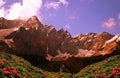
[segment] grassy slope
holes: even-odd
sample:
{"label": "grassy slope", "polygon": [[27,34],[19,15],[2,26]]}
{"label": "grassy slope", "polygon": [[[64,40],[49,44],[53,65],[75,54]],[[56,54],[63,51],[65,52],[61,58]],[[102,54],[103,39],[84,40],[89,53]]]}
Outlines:
{"label": "grassy slope", "polygon": [[10,78],[8,77],[13,78],[73,78],[71,74],[65,73],[60,73],[48,72],[41,69],[33,66],[27,61],[26,61],[20,57],[13,55],[1,52],[0,53],[0,78],[6,78],[4,77]]}
{"label": "grassy slope", "polygon": [[109,58],[104,60],[104,61],[99,62],[86,67],[83,69],[78,73],[76,75],[77,78],[120,78],[120,55],[115,55],[117,56],[113,56]]}
{"label": "grassy slope", "polygon": [[58,72],[59,73],[52,72],[48,72],[36,67],[32,66],[31,64],[20,57],[13,55],[1,52],[0,53],[0,78],[10,77],[11,78],[120,78],[120,55],[114,56],[111,57],[105,60],[88,66],[83,69],[78,73],[75,76],[71,74],[66,73],[62,73]]}

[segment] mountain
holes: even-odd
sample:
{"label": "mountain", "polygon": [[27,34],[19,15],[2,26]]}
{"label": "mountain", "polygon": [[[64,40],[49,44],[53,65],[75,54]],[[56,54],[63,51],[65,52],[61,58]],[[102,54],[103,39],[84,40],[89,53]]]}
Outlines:
{"label": "mountain", "polygon": [[107,32],[94,33],[82,34],[77,35],[74,37],[72,37],[68,31],[63,29],[57,30],[56,30],[54,26],[50,25],[43,25],[36,16],[31,17],[31,18],[23,20],[18,19],[14,20],[8,20],[4,18],[0,18],[0,33],[1,31],[0,38],[0,51],[3,51],[12,54],[16,54],[14,55],[20,56],[32,63],[35,66],[37,66],[45,70],[50,71],[59,71],[70,72],[74,73],[79,72],[79,70],[90,64],[103,60],[114,55],[118,55],[120,50],[120,39],[119,41],[120,36],[107,33]]}
{"label": "mountain", "polygon": [[0,29],[6,29],[11,28],[24,27],[28,28],[29,27],[34,27],[32,26],[37,27],[39,25],[40,25],[39,19],[35,16],[33,16],[28,19],[23,19],[25,20],[20,19],[10,20],[8,20],[2,17],[0,19]]}
{"label": "mountain", "polygon": [[76,35],[75,38],[79,40],[79,49],[80,47],[79,52],[80,52],[80,56],[83,57],[83,55],[88,56],[92,56],[95,52],[96,54],[100,53],[98,52],[100,49],[104,44],[107,40],[111,39],[114,35],[110,34],[106,32],[102,32],[98,33],[91,33]]}
{"label": "mountain", "polygon": [[103,32],[99,33],[90,33],[77,35],[74,37],[80,41],[80,45],[79,43],[80,47],[80,48],[89,50],[93,49],[91,50],[97,50],[102,47],[102,46],[105,42],[106,41],[112,38],[114,35],[110,34],[106,32]]}

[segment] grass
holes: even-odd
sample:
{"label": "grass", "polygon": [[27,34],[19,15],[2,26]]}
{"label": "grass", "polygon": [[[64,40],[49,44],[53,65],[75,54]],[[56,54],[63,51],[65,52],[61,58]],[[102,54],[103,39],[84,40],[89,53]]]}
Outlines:
{"label": "grass", "polygon": [[32,66],[30,62],[29,64],[29,62],[25,60],[20,57],[13,55],[2,52],[0,52],[0,78],[73,78],[73,75],[72,75],[68,73],[63,73],[57,72],[59,73],[52,72],[48,72],[36,67]]}
{"label": "grass", "polygon": [[120,78],[120,55],[113,56],[102,61],[97,63],[95,63],[86,67],[81,70],[80,71],[80,72],[74,75],[74,74],[67,73],[61,72],[49,72],[33,66],[27,61],[20,57],[13,55],[2,52],[0,52],[0,78]]}
{"label": "grass", "polygon": [[115,78],[119,77],[120,78],[120,55],[115,55],[117,56],[113,56],[109,58],[108,58],[103,61],[90,65],[84,68],[78,73],[76,75],[77,78]]}

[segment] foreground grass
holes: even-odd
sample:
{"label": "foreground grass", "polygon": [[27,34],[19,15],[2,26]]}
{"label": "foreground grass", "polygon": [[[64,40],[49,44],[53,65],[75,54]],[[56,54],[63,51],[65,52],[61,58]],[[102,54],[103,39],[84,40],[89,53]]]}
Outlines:
{"label": "foreground grass", "polygon": [[75,75],[67,73],[55,72],[48,72],[39,68],[32,66],[29,62],[25,60],[20,57],[13,55],[2,52],[0,52],[0,78],[120,78],[120,55],[113,56],[107,59],[106,59],[103,61],[90,65],[86,67],[81,70],[80,71],[80,72]]}
{"label": "foreground grass", "polygon": [[13,55],[2,52],[0,52],[0,78],[73,78],[73,76],[71,74],[67,73],[63,73],[57,72],[59,73],[52,72],[48,72],[36,67],[32,66],[29,62],[25,60],[20,57]]}
{"label": "foreground grass", "polygon": [[76,75],[77,78],[120,78],[120,55],[116,55],[118,56],[113,56],[109,58],[104,60],[104,61],[99,62],[86,67],[83,69],[78,73]]}

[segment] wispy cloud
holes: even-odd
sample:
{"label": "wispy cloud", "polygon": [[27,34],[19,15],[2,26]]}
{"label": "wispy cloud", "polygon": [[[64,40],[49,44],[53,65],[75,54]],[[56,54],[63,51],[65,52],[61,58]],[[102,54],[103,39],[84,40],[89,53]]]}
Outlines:
{"label": "wispy cloud", "polygon": [[103,22],[102,26],[110,29],[114,28],[116,26],[116,22],[114,18],[109,18],[109,19],[104,22]]}
{"label": "wispy cloud", "polygon": [[71,13],[67,13],[68,19],[73,20],[74,20],[79,18],[78,14],[76,10],[72,11]]}
{"label": "wispy cloud", "polygon": [[60,8],[61,5],[68,5],[69,4],[67,0],[60,0],[56,2],[47,2],[45,5],[46,8],[51,9],[51,8],[56,10]]}
{"label": "wispy cloud", "polygon": [[120,12],[118,15],[118,26],[120,26]]}
{"label": "wispy cloud", "polygon": [[58,1],[64,5],[68,5],[68,1],[66,0],[60,0]]}
{"label": "wispy cloud", "polygon": [[118,15],[118,20],[120,20],[120,12]]}
{"label": "wispy cloud", "polygon": [[85,1],[90,2],[94,2],[96,0],[80,0],[81,2]]}
{"label": "wispy cloud", "polygon": [[60,3],[58,2],[50,2],[52,3],[48,3],[44,6],[49,9],[51,8],[56,9],[58,9],[60,6],[59,7]]}
{"label": "wispy cloud", "polygon": [[79,19],[78,18],[80,17],[76,14],[72,14],[67,17],[71,20]]}
{"label": "wispy cloud", "polygon": [[65,28],[70,29],[71,27],[71,25],[70,24],[67,24],[66,23]]}
{"label": "wispy cloud", "polygon": [[0,0],[0,17],[4,17],[4,7],[1,7],[6,3],[2,0]]}
{"label": "wispy cloud", "polygon": [[69,19],[73,20],[76,19],[76,16],[69,16]]}
{"label": "wispy cloud", "polygon": [[[39,11],[41,8],[42,4],[42,0],[22,0],[22,4],[18,2],[17,2],[10,6],[10,8],[6,10],[2,9],[5,7],[3,6],[1,7],[0,10],[0,14],[5,17],[9,19],[15,19],[20,18],[25,19],[23,18],[28,18],[34,15],[38,15]],[[2,5],[4,5],[5,2],[2,2],[1,0]]]}

